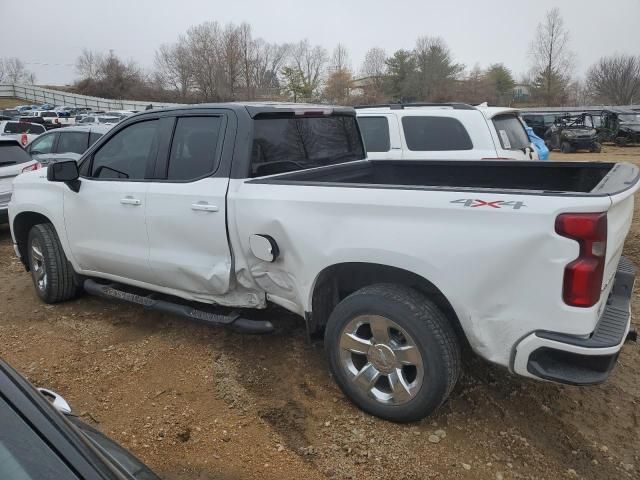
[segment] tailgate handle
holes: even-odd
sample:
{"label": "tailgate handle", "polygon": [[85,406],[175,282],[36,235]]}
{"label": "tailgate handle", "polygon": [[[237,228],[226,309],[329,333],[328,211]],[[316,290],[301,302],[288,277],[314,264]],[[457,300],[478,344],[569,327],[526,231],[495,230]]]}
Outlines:
{"label": "tailgate handle", "polygon": [[138,199],[134,198],[130,196],[126,196],[128,197],[122,198],[120,199],[120,203],[126,205],[132,205],[137,206],[141,205],[141,201]]}
{"label": "tailgate handle", "polygon": [[209,204],[205,202],[199,202],[191,205],[191,209],[197,211],[216,212],[220,210],[217,206]]}

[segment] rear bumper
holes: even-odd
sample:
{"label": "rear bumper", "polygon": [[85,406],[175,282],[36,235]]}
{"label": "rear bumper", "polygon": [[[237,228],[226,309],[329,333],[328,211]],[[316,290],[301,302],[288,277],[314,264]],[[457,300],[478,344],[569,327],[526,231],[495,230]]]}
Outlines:
{"label": "rear bumper", "polygon": [[605,307],[594,331],[588,336],[580,336],[548,331],[536,331],[523,338],[516,346],[511,369],[516,373],[524,376],[574,385],[588,385],[600,383],[606,380],[613,368],[630,328],[630,306],[635,276],[635,268],[629,260],[622,256],[619,263],[614,282]]}

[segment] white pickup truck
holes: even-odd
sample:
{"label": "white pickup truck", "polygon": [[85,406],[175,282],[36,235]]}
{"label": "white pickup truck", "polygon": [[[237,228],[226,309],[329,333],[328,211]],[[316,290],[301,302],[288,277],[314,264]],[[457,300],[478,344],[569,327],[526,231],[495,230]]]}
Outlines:
{"label": "white pickup truck", "polygon": [[639,186],[639,168],[625,163],[552,163],[517,161],[473,161],[367,160],[353,109],[295,104],[231,104],[194,106],[144,112],[122,121],[91,147],[79,161],[63,161],[16,178],[9,208],[15,251],[31,274],[38,296],[47,303],[69,300],[84,291],[205,322],[255,333],[273,331],[271,322],[255,318],[255,309],[280,306],[303,317],[310,335],[323,333],[331,369],[339,386],[356,404],[368,412],[395,421],[411,421],[429,414],[449,396],[461,370],[461,348],[467,344],[480,356],[525,377],[582,385],[605,381],[626,338],[631,337],[629,305],[635,275],[633,266],[620,255],[633,215],[633,195]]}

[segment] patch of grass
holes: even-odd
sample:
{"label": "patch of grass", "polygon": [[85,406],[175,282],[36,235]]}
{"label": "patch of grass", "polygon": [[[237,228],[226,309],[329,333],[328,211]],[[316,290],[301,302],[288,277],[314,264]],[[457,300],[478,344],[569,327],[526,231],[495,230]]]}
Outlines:
{"label": "patch of grass", "polygon": [[0,97],[0,109],[9,109],[14,107],[20,105],[28,104],[29,102],[21,99],[5,97]]}

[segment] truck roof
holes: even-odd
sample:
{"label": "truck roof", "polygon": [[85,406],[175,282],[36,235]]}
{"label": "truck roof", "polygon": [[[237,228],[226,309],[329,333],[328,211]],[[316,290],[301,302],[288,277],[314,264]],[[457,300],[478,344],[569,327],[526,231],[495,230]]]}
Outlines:
{"label": "truck roof", "polygon": [[355,115],[355,110],[351,107],[317,104],[285,102],[228,102],[220,103],[185,104],[185,105],[156,109],[146,110],[137,115],[157,112],[202,109],[221,108],[248,113],[251,118],[255,118],[262,115],[295,114],[301,115],[306,113],[325,114],[338,113],[342,115]]}

